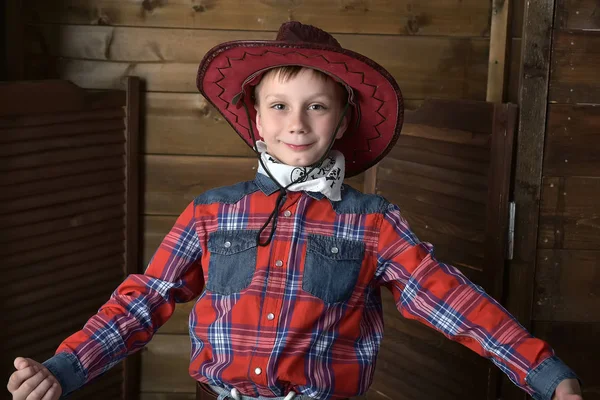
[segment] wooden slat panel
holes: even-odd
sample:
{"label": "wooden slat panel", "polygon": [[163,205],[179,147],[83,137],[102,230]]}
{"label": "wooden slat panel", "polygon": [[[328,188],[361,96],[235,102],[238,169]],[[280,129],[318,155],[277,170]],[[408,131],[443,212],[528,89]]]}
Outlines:
{"label": "wooden slat panel", "polygon": [[[124,122],[122,118],[115,118],[113,119],[97,119],[81,121],[55,123],[48,125],[21,126],[6,128],[0,130],[0,143],[6,143],[19,142],[11,145],[11,149],[19,150],[19,146],[24,146],[24,142],[28,142],[34,139],[48,139],[40,143],[49,143],[51,140],[56,139],[57,144],[66,143],[70,140],[83,140],[92,133],[119,131],[123,137]],[[3,154],[12,154],[8,151],[4,151]],[[13,154],[21,154],[23,151],[12,153]],[[67,136],[65,139],[61,136]]]}
{"label": "wooden slat panel", "polygon": [[598,12],[598,2],[595,0],[557,0],[555,16],[555,26],[560,29],[571,30],[600,31],[600,15]]}
{"label": "wooden slat panel", "polygon": [[118,119],[124,117],[124,110],[121,108],[109,108],[90,111],[68,112],[59,112],[48,114],[14,116],[4,117],[0,118],[0,128],[20,128],[38,126],[46,126],[50,125],[71,123],[94,120],[98,121]]}
{"label": "wooden slat panel", "polygon": [[559,105],[553,104],[549,108],[547,135],[546,134],[544,157],[544,176],[571,176],[575,175],[586,176],[600,176],[600,106],[591,106]]}
{"label": "wooden slat panel", "polygon": [[118,254],[123,248],[123,242],[121,238],[109,238],[104,241],[96,240],[96,246],[93,253],[86,250],[78,252],[74,251],[60,257],[46,260],[43,263],[28,265],[27,268],[13,269],[8,268],[3,272],[9,280],[13,280],[26,279],[32,275],[38,274],[49,273],[57,268],[62,268],[76,264],[83,265],[87,262],[95,260],[99,258]]}
{"label": "wooden slat panel", "polygon": [[0,171],[9,171],[20,170],[26,168],[31,168],[73,161],[87,160],[97,158],[103,158],[109,155],[124,155],[124,145],[112,145],[94,146],[79,149],[76,153],[70,150],[61,150],[31,155],[25,155],[5,158],[0,165]]}
{"label": "wooden slat panel", "polygon": [[46,22],[103,25],[154,26],[179,28],[228,29],[277,31],[281,23],[288,20],[299,20],[322,28],[330,32],[372,33],[387,34],[480,36],[489,34],[489,21],[490,3],[476,0],[467,0],[457,3],[447,0],[435,0],[424,2],[413,0],[406,1],[400,6],[392,0],[322,2],[317,0],[270,2],[258,2],[249,7],[241,0],[223,0],[216,2],[191,2],[184,0],[164,2],[141,2],[134,0],[121,1],[111,0],[68,0],[52,5],[42,0],[28,0],[27,16],[30,20]]}
{"label": "wooden slat panel", "polygon": [[[71,216],[73,222],[76,223],[80,214],[91,211],[103,209],[110,206],[116,206],[123,203],[124,195],[124,190],[119,189],[119,191],[113,194],[64,205],[60,205],[49,207],[45,209],[32,210],[26,213],[17,215],[9,215],[0,217],[0,226],[8,227],[19,226],[41,222],[67,216]],[[5,235],[1,235],[0,241],[5,241]]]}
{"label": "wooden slat panel", "polygon": [[600,82],[597,78],[597,65],[600,65],[600,35],[581,33],[571,33],[556,30],[554,36],[552,50],[552,67],[550,85],[550,101],[560,103],[600,103]]}
{"label": "wooden slat panel", "polygon": [[36,168],[31,168],[24,170],[20,170],[18,174],[0,174],[0,186],[15,184],[19,183],[36,182],[62,177],[66,177],[76,175],[80,173],[91,172],[95,172],[109,170],[115,168],[125,168],[125,163],[124,158],[120,155],[112,155],[108,154],[106,157],[90,159],[85,159],[53,165],[43,165]]}
{"label": "wooden slat panel", "polygon": [[151,342],[143,349],[142,358],[141,392],[162,392],[195,393],[195,381],[189,376],[188,369],[189,364],[190,340],[189,335],[170,335],[156,334]]}
{"label": "wooden slat panel", "polygon": [[[138,76],[145,79],[147,91],[196,93],[195,79],[198,63],[205,52],[197,42],[216,44],[226,41],[233,33],[226,31],[198,31],[154,29],[145,29],[143,34],[128,28],[94,28],[106,30],[100,32],[100,39],[86,33],[79,36],[87,48],[79,46],[76,50],[60,49],[55,51],[62,56],[52,62],[61,78],[70,80],[83,87],[101,89],[122,88],[128,75]],[[382,40],[380,36],[357,35],[338,35],[339,42],[344,46],[372,58],[382,65],[396,78],[406,98],[419,99],[431,97],[484,99],[487,82],[487,55],[489,43],[486,39],[434,37],[415,40],[409,37],[389,36]],[[97,43],[110,43],[110,49],[105,52],[101,50],[90,55],[87,47],[97,48]],[[145,38],[142,44],[136,44],[132,37]],[[236,31],[235,38],[244,38],[245,32]],[[83,56],[74,58],[66,57],[63,53]],[[108,51],[111,63],[104,62]],[[99,60],[89,60],[96,56]]]}
{"label": "wooden slat panel", "polygon": [[[76,188],[81,188],[87,186],[91,183],[100,184],[123,179],[123,167],[116,169],[109,169],[98,172],[85,173],[54,179],[46,179],[29,183],[23,183],[6,187],[0,193],[0,200],[5,200],[19,198],[36,195],[46,195],[59,188],[66,190]],[[80,171],[73,171],[76,173]]]}
{"label": "wooden slat panel", "polygon": [[[69,215],[66,217],[54,219],[47,221],[20,226],[11,228],[10,235],[0,235],[0,241],[3,247],[13,246],[15,242],[18,242],[25,238],[35,241],[40,240],[37,235],[49,236],[48,233],[55,233],[59,235],[67,234],[63,231],[79,227],[83,227],[87,225],[94,224],[100,221],[109,220],[116,218],[124,217],[124,210],[120,207],[116,207],[110,204],[106,208],[94,209],[90,211],[80,211],[74,215]],[[37,233],[32,236],[32,232]],[[42,238],[41,243],[45,243]],[[114,203],[119,205],[119,202]]]}
{"label": "wooden slat panel", "polygon": [[[48,206],[80,201],[116,193],[124,193],[125,189],[124,181],[122,176],[117,176],[118,181],[105,182],[97,185],[91,185],[83,187],[61,191],[57,191],[44,195],[43,202]],[[20,212],[39,208],[41,204],[40,197],[36,196],[24,197],[18,199],[0,202],[1,214],[9,213]]]}
{"label": "wooden slat panel", "polygon": [[545,321],[594,322],[600,321],[600,282],[598,278],[600,274],[600,251],[570,250],[538,250],[538,267],[536,271],[536,284],[534,304],[534,319]]}
{"label": "wooden slat panel", "polygon": [[560,322],[538,322],[534,322],[532,331],[534,335],[552,344],[558,356],[577,373],[583,382],[583,398],[587,400],[600,400],[600,384],[596,368],[597,362],[600,358],[600,349],[597,345],[600,334],[600,322],[586,323]]}
{"label": "wooden slat panel", "polygon": [[104,220],[98,223],[77,227],[73,227],[69,229],[57,232],[54,232],[50,235],[37,235],[35,236],[29,235],[27,240],[14,241],[8,245],[0,247],[0,255],[5,257],[10,255],[21,254],[28,252],[35,252],[42,248],[67,242],[67,243],[83,239],[83,238],[99,234],[110,235],[118,234],[122,230],[123,218],[114,218],[112,219]]}
{"label": "wooden slat panel", "polygon": [[[213,188],[234,184],[238,182],[255,179],[257,162],[255,158],[203,157],[179,156],[166,156],[150,155],[145,157],[145,178],[146,184],[144,209],[146,214],[173,215],[179,215],[194,198],[206,191]],[[362,191],[364,176],[361,174],[345,182]],[[214,175],[213,171],[219,171],[218,175]]]}

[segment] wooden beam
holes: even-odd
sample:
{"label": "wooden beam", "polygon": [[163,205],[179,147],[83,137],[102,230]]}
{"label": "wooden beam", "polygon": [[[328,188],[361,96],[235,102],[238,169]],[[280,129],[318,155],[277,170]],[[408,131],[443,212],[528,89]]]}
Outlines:
{"label": "wooden beam", "polygon": [[494,0],[492,6],[490,44],[487,88],[486,101],[490,102],[499,103],[503,102],[506,84],[507,66],[506,62],[508,51],[511,41],[507,39],[509,32],[509,19],[511,3],[510,0]]}
{"label": "wooden beam", "polygon": [[4,38],[5,42],[3,48],[5,52],[1,60],[6,63],[5,68],[6,79],[12,81],[24,79],[24,51],[23,47],[24,43],[23,39],[24,29],[22,14],[22,1],[18,0],[7,0],[4,6],[4,20],[2,21],[4,26]]}
{"label": "wooden beam", "polygon": [[[528,0],[525,5],[519,101],[521,114],[519,119],[514,192],[514,197],[517,207],[516,216],[514,260],[509,264],[509,290],[506,302],[507,309],[527,328],[531,328],[532,305],[536,262],[536,255],[542,174],[542,168],[548,97],[550,58],[553,22],[554,0]],[[524,399],[525,395],[506,379],[503,386],[502,399]]]}

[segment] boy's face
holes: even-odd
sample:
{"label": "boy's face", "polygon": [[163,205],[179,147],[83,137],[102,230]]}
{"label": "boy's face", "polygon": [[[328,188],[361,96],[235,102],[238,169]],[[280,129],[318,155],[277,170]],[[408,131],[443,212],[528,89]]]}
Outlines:
{"label": "boy's face", "polygon": [[[266,75],[256,89],[257,100],[256,111],[257,109],[256,123],[258,131],[266,145],[268,153],[283,163],[292,166],[309,166],[321,158],[327,149],[334,131],[343,111],[341,89],[338,84],[331,79],[325,79],[310,69],[304,68],[296,75],[283,82],[278,73]],[[336,139],[342,138],[347,126],[347,118],[345,117],[336,135]]]}

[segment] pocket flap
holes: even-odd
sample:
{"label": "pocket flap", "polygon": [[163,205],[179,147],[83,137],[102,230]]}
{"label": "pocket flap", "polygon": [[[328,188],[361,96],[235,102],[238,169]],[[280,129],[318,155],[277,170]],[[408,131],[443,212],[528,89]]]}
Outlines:
{"label": "pocket flap", "polygon": [[258,231],[254,230],[219,230],[209,234],[208,246],[209,252],[224,255],[230,255],[244,251],[253,248],[257,247],[257,237]]}
{"label": "pocket flap", "polygon": [[362,260],[365,246],[363,242],[346,239],[310,234],[312,235],[308,235],[307,252],[314,252],[333,260]]}

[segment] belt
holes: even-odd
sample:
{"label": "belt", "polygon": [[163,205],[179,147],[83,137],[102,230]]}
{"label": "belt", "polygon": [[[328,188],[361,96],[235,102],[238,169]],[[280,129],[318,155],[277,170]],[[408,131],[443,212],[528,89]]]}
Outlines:
{"label": "belt", "polygon": [[[233,399],[230,395],[230,391],[226,389],[214,386],[209,385],[204,383],[198,382],[198,388],[196,392],[196,400],[208,400],[229,399]],[[276,397],[272,398],[260,397],[256,397],[242,396],[240,393],[239,400],[285,400],[287,397]],[[315,400],[315,399],[302,395],[296,395],[292,400]]]}

